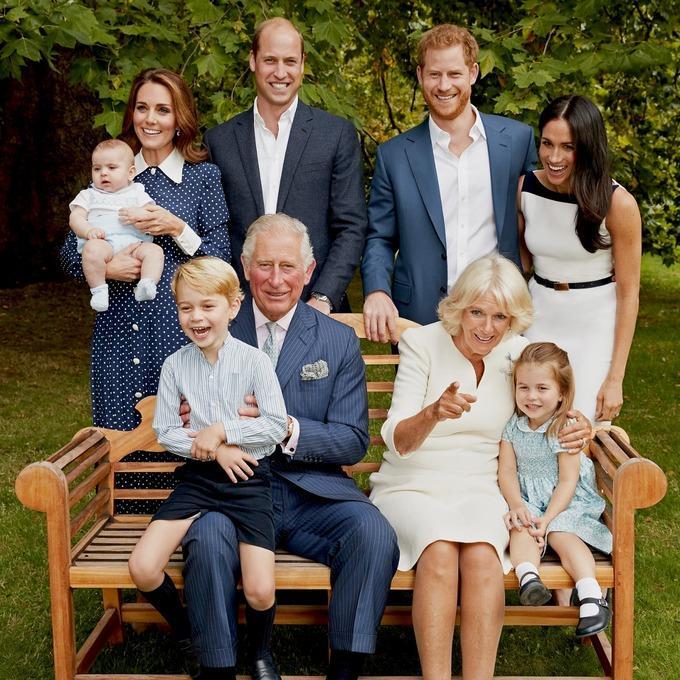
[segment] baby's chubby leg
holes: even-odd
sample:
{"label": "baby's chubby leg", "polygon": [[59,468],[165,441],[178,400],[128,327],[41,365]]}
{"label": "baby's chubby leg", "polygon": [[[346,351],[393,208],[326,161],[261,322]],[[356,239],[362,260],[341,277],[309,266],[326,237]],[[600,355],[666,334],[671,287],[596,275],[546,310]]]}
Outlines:
{"label": "baby's chubby leg", "polygon": [[164,253],[162,249],[159,245],[153,243],[143,242],[139,246],[134,252],[135,257],[141,261],[141,273],[140,280],[135,289],[135,297],[137,301],[143,301],[155,299],[156,293],[156,286],[162,275],[164,263]]}
{"label": "baby's chubby leg", "polygon": [[90,305],[97,311],[106,311],[109,305],[108,296],[108,286],[106,282],[106,265],[112,258],[114,253],[111,245],[105,239],[88,239],[83,245],[82,258],[83,271],[92,295]]}

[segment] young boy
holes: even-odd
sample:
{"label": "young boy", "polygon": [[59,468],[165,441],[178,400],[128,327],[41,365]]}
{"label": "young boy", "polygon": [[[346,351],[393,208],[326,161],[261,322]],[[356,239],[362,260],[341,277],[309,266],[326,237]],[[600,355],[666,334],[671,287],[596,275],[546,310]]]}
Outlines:
{"label": "young boy", "polygon": [[[160,444],[168,451],[192,460],[176,470],[177,487],[160,507],[128,560],[130,573],[137,587],[171,624],[182,648],[187,649],[190,635],[188,618],[172,581],[163,570],[194,520],[209,511],[220,511],[233,521],[238,536],[251,662],[264,658],[271,660],[270,641],[275,610],[274,557],[274,528],[268,457],[287,434],[287,416],[281,390],[269,356],[231,336],[227,327],[239,310],[242,297],[236,273],[230,265],[215,257],[198,257],[179,266],[170,284],[177,303],[180,327],[192,342],[168,357],[162,366],[153,425]],[[246,395],[255,395],[260,412],[259,417],[244,419],[237,413]],[[178,411],[182,394],[191,405],[190,429],[184,428]],[[211,678],[210,669],[202,667],[201,678]]]}
{"label": "young boy", "polygon": [[78,237],[78,252],[82,253],[83,271],[91,292],[91,307],[100,312],[106,311],[109,305],[106,265],[118,251],[134,243],[140,244],[132,253],[141,263],[141,277],[134,291],[137,301],[153,300],[156,295],[156,286],[163,272],[164,256],[162,248],[152,242],[152,237],[142,233],[129,224],[125,224],[119,216],[119,209],[141,207],[154,202],[146,193],[143,185],[132,181],[135,174],[134,156],[131,148],[122,140],[106,140],[96,146],[92,155],[92,187],[80,192],[70,204],[69,226]]}

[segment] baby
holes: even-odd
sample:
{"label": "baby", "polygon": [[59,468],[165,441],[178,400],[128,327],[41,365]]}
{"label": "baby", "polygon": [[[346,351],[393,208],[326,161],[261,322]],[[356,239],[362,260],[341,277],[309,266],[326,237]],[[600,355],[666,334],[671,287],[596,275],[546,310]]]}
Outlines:
{"label": "baby", "polygon": [[106,266],[115,254],[131,244],[138,244],[131,254],[141,262],[141,277],[134,291],[136,301],[151,300],[155,298],[157,284],[162,274],[165,254],[159,245],[152,243],[152,237],[141,233],[130,224],[124,223],[118,213],[120,208],[138,208],[154,202],[145,191],[143,185],[132,181],[135,174],[134,156],[130,147],[124,141],[112,139],[99,143],[92,153],[92,187],[80,192],[69,206],[71,211],[69,221],[70,228],[78,237],[78,252],[82,253],[83,271],[92,295],[90,303],[92,308],[99,312],[107,311],[109,304],[109,293],[106,281]]}

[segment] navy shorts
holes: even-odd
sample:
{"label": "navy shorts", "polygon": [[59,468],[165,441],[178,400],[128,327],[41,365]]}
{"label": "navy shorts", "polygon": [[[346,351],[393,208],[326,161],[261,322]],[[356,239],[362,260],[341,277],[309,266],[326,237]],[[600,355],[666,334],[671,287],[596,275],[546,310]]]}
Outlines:
{"label": "navy shorts", "polygon": [[274,528],[269,459],[266,457],[258,460],[259,466],[253,467],[254,475],[246,480],[240,480],[236,483],[232,482],[217,462],[190,461],[175,470],[175,476],[178,484],[171,494],[161,505],[151,520],[171,520],[184,519],[214,511],[222,513],[230,519],[235,526],[239,542],[257,546],[273,551],[275,547]]}

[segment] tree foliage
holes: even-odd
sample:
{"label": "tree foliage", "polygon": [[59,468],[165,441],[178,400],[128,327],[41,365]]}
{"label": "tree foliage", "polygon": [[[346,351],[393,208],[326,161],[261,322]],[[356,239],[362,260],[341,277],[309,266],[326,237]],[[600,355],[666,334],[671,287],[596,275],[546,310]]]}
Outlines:
{"label": "tree foliage", "polygon": [[555,96],[571,92],[585,93],[599,103],[607,122],[616,177],[636,195],[643,211],[645,249],[662,254],[667,262],[680,261],[680,217],[675,199],[680,193],[680,156],[677,143],[678,97],[678,15],[673,0],[633,0],[627,4],[596,0],[492,0],[483,4],[456,0],[235,0],[5,0],[0,12],[0,79],[21,78],[29,62],[45,62],[55,69],[65,53],[70,54],[70,81],[85,85],[97,96],[101,109],[92,122],[114,136],[118,131],[131,79],[143,68],[161,65],[181,72],[196,94],[203,125],[210,126],[249,106],[255,93],[246,62],[254,25],[265,18],[284,15],[297,23],[305,38],[307,54],[305,84],[301,94],[305,101],[353,119],[360,131],[369,170],[375,145],[421,120],[424,109],[415,82],[414,48],[420,34],[433,24],[446,21],[468,26],[480,42],[481,81],[475,85],[475,102],[481,109],[519,118],[534,126],[543,104]]}

